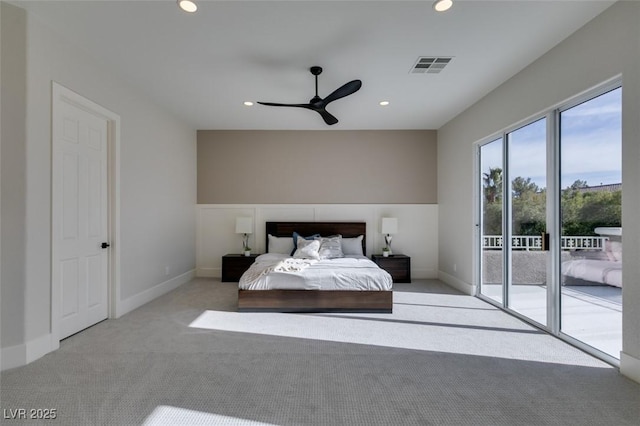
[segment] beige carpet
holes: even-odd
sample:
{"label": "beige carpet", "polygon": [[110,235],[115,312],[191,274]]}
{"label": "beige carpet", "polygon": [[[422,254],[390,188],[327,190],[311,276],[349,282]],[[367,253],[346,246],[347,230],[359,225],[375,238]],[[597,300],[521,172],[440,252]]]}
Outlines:
{"label": "beige carpet", "polygon": [[395,285],[394,314],[264,314],[235,312],[236,284],[199,278],[117,320],[108,320],[62,342],[59,350],[27,366],[1,373],[0,398],[4,424],[38,424],[35,420],[6,418],[19,409],[56,409],[56,425],[166,425],[171,424],[270,425],[640,425],[640,386],[620,375],[616,369],[528,325],[478,299],[460,294],[436,280]]}

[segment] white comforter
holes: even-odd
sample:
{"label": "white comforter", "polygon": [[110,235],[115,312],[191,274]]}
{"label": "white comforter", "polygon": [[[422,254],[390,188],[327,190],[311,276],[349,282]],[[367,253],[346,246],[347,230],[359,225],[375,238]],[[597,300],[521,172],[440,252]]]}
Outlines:
{"label": "white comforter", "polygon": [[392,290],[392,277],[368,258],[363,256],[350,256],[342,258],[319,260],[292,259],[289,255],[269,253],[258,256],[255,262],[243,275],[239,282],[239,288],[245,290],[295,289],[318,290]]}

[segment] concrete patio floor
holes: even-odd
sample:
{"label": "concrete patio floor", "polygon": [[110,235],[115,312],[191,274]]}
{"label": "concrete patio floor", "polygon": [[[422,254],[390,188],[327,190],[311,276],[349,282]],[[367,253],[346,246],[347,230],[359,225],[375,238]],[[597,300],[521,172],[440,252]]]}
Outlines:
{"label": "concrete patio floor", "polygon": [[[561,332],[585,343],[619,360],[622,347],[622,314],[621,289],[608,286],[563,286],[561,298]],[[546,325],[547,305],[546,285],[513,285],[510,292],[510,307],[515,311],[541,324]],[[485,284],[482,288],[482,294],[501,303],[502,299],[502,284]]]}

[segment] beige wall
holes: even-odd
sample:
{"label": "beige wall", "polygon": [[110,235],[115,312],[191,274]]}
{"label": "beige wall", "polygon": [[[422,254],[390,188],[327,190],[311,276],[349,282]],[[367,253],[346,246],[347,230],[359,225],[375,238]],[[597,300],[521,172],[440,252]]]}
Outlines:
{"label": "beige wall", "polygon": [[432,130],[362,131],[235,131],[202,130],[198,132],[198,204],[236,204],[259,203],[266,204],[347,203],[437,204],[437,147],[436,132]]}

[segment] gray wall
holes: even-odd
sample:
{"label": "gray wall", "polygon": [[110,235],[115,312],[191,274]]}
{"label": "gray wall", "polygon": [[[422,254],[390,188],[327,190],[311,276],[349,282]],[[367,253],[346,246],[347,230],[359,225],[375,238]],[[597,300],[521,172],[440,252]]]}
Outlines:
{"label": "gray wall", "polygon": [[[535,62],[447,124],[438,130],[438,191],[439,209],[439,273],[444,280],[457,286],[470,288],[474,284],[473,253],[475,229],[474,218],[475,205],[473,188],[475,163],[474,143],[520,121],[621,74],[623,78],[623,225],[624,230],[623,247],[624,276],[623,303],[623,353],[629,356],[621,361],[622,371],[640,381],[640,289],[637,283],[640,276],[640,220],[637,213],[640,209],[640,167],[640,40],[640,2],[619,1]],[[452,267],[458,265],[457,271]]]}
{"label": "gray wall", "polygon": [[1,88],[0,109],[2,111],[0,137],[0,204],[1,208],[0,217],[1,244],[0,249],[0,311],[2,315],[0,334],[0,347],[12,346],[21,343],[24,337],[24,322],[9,320],[23,316],[25,293],[24,285],[25,263],[24,255],[26,232],[25,218],[26,214],[25,190],[26,186],[26,146],[24,142],[26,133],[26,15],[22,9],[2,3],[1,7],[0,40],[3,59],[0,63],[0,84]]}
{"label": "gray wall", "polygon": [[437,149],[436,132],[432,130],[354,131],[209,131],[198,131],[198,204],[259,204],[312,203],[335,204],[348,203],[437,204]]}
{"label": "gray wall", "polygon": [[[2,227],[2,339],[0,343],[4,354],[11,354],[14,362],[20,357],[31,360],[47,351],[50,342],[51,324],[51,89],[53,80],[120,116],[120,176],[118,213],[121,233],[117,243],[121,254],[118,302],[134,301],[174,277],[193,272],[195,268],[196,142],[196,131],[149,100],[134,87],[129,85],[85,52],[79,50],[33,16],[3,2],[2,11]],[[170,266],[170,275],[165,274],[165,266]]]}

